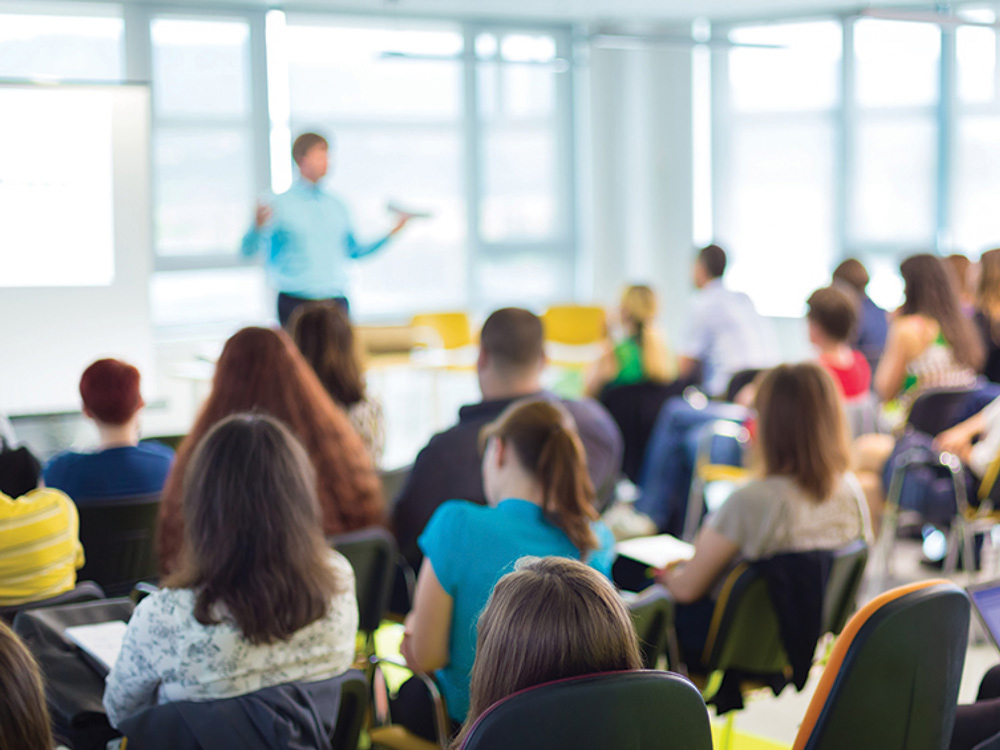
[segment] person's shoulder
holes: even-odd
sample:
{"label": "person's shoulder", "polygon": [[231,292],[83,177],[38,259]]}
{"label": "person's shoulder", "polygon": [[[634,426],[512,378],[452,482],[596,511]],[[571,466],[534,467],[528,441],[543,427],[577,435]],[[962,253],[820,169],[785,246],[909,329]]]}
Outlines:
{"label": "person's shoulder", "polygon": [[489,515],[493,509],[467,500],[457,499],[449,499],[442,503],[435,511],[431,521],[440,524],[448,524],[465,523]]}
{"label": "person's shoulder", "polygon": [[69,496],[59,489],[48,487],[38,487],[16,498],[12,498],[0,492],[0,520],[9,520],[13,518],[24,516],[52,508],[59,508],[75,512],[75,506]]}
{"label": "person's shoulder", "polygon": [[147,455],[163,459],[168,462],[172,461],[175,456],[174,450],[168,446],[154,440],[150,440],[141,442],[136,446],[137,450]]}
{"label": "person's shoulder", "polygon": [[46,474],[51,471],[64,471],[84,461],[93,454],[79,452],[67,450],[58,453],[49,459],[45,466],[44,470]]}
{"label": "person's shoulder", "polygon": [[132,617],[135,622],[143,622],[148,625],[154,623],[162,626],[171,623],[175,625],[194,621],[195,592],[191,589],[185,588],[163,587],[148,595],[137,605]]}
{"label": "person's shoulder", "polygon": [[343,554],[332,548],[328,552],[327,558],[330,568],[338,575],[353,582],[355,579],[355,573],[352,565]]}

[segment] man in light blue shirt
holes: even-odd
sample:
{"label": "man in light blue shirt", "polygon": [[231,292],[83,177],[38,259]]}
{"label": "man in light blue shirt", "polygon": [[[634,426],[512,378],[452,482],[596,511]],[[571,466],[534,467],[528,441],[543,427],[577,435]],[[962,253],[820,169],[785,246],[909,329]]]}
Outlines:
{"label": "man in light blue shirt", "polygon": [[314,133],[305,133],[296,138],[291,152],[299,170],[299,177],[288,191],[276,196],[269,205],[258,205],[254,225],[243,238],[241,252],[246,257],[263,254],[270,281],[278,291],[278,314],[281,325],[285,326],[295,308],[310,301],[335,300],[348,310],[349,261],[369,255],[383,247],[412,217],[401,213],[397,223],[385,237],[371,244],[360,244],[355,237],[347,207],[339,198],[323,190],[319,183],[328,171],[329,145],[324,137]]}
{"label": "man in light blue shirt", "polygon": [[777,364],[780,358],[775,334],[771,323],[758,314],[751,300],[746,294],[729,290],[723,286],[722,279],[726,266],[726,254],[722,248],[713,244],[700,250],[694,265],[693,278],[695,286],[699,289],[687,318],[687,328],[680,347],[679,378],[690,377],[699,362],[702,368],[704,389],[709,395],[718,396],[725,393],[730,379],[736,372],[747,369],[763,369]]}

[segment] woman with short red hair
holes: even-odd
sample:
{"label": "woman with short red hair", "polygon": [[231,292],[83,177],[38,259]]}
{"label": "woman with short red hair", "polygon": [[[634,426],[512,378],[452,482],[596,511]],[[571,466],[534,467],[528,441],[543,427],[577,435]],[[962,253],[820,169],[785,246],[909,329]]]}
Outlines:
{"label": "woman with short red hair", "polygon": [[189,460],[194,447],[212,427],[226,417],[239,412],[260,412],[276,418],[285,424],[304,446],[315,470],[324,533],[328,535],[350,531],[381,523],[384,519],[384,507],[379,480],[362,440],[351,426],[345,413],[334,404],[315,374],[284,331],[255,327],[241,329],[228,340],[218,361],[211,391],[192,428],[178,449],[177,457],[164,489],[158,527],[158,549],[161,571],[167,573],[174,571],[184,532],[182,505],[182,493]]}
{"label": "woman with short red hair", "polygon": [[175,456],[170,448],[154,442],[140,442],[139,416],[144,403],[140,391],[140,372],[133,366],[120,360],[107,358],[96,361],[84,371],[79,385],[83,413],[94,422],[99,434],[99,447],[93,452],[67,451],[51,459],[44,471],[44,484],[63,491],[78,503],[95,500],[154,494],[161,491]]}

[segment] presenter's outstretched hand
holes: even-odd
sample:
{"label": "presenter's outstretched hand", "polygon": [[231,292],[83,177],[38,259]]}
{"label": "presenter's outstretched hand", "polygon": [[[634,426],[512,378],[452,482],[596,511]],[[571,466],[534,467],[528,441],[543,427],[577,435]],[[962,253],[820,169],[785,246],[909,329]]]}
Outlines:
{"label": "presenter's outstretched hand", "polygon": [[256,207],[255,216],[255,225],[257,229],[260,229],[269,222],[272,216],[272,211],[270,207],[262,203],[258,202]]}
{"label": "presenter's outstretched hand", "polygon": [[410,220],[414,218],[413,215],[404,213],[399,213],[396,223],[390,231],[389,234],[394,235],[402,230]]}

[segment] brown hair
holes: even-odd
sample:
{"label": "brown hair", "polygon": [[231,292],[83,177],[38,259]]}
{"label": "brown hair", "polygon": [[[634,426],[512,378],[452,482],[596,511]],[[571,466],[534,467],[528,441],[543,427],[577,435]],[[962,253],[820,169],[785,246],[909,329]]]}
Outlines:
{"label": "brown hair", "polygon": [[547,682],[594,673],[640,669],[642,665],[636,633],[630,614],[612,585],[596,571],[580,562],[558,557],[526,557],[518,561],[514,570],[498,581],[479,620],[475,661],[471,673],[469,710],[464,728],[451,747],[458,748],[465,739],[474,722],[494,703],[521,690]]}
{"label": "brown hair", "polygon": [[292,157],[296,164],[300,164],[303,157],[313,148],[317,146],[321,146],[325,149],[329,149],[329,145],[328,141],[324,136],[311,132],[300,134],[295,140],[292,147]]}
{"label": "brown hair", "polygon": [[976,297],[976,307],[989,321],[991,335],[995,343],[1000,341],[1000,247],[983,252],[980,259],[980,273]]}
{"label": "brown hair", "polygon": [[183,535],[183,518],[181,512],[182,485],[194,447],[217,422],[232,414],[256,410],[274,417],[283,422],[303,445],[315,469],[324,533],[335,534],[381,523],[384,509],[380,484],[367,450],[342,410],[336,406],[291,340],[283,331],[264,328],[244,328],[228,340],[218,361],[211,391],[188,435],[181,444],[164,489],[157,532],[160,564],[163,572],[171,572]]}
{"label": "brown hair", "polygon": [[841,282],[847,284],[863,296],[870,279],[868,272],[862,263],[858,260],[854,258],[849,258],[840,263],[833,272],[832,277],[835,282]]}
{"label": "brown hair", "polygon": [[589,523],[599,518],[593,506],[595,493],[587,471],[585,456],[572,416],[562,406],[546,400],[521,400],[513,403],[493,422],[483,427],[480,433],[481,449],[490,438],[498,439],[513,450],[521,465],[540,482],[543,493],[542,511],[549,520],[563,530],[582,556],[597,547],[597,539]]}
{"label": "brown hair", "polygon": [[110,425],[122,425],[129,421],[132,417],[144,404],[140,391],[140,374],[137,368],[120,360],[108,358],[96,361],[86,368],[81,377],[79,388],[84,407],[100,422]]}
{"label": "brown hair", "polygon": [[334,401],[346,407],[365,399],[365,384],[354,332],[349,319],[340,304],[333,302],[316,302],[300,306],[294,311],[289,322],[289,330],[296,345]]}
{"label": "brown hair", "polygon": [[502,370],[522,370],[535,365],[544,355],[544,336],[542,322],[533,312],[519,308],[502,308],[492,313],[485,322],[482,328],[480,338],[480,346],[492,359],[495,365]]}
{"label": "brown hair", "polygon": [[902,314],[909,315],[917,314],[928,317],[938,322],[944,339],[952,348],[956,361],[977,371],[981,369],[984,357],[982,341],[971,321],[962,313],[956,284],[953,276],[941,258],[927,254],[920,254],[908,258],[901,263],[900,269],[905,285],[905,300],[900,310]]}
{"label": "brown hair", "polygon": [[857,324],[857,299],[849,292],[836,286],[831,286],[816,290],[807,300],[807,318],[814,323],[832,340],[843,343],[852,339]]}
{"label": "brown hair", "polygon": [[719,245],[711,244],[702,248],[698,253],[697,260],[710,278],[719,278],[723,276],[727,265],[727,257],[725,251]]}
{"label": "brown hair", "polygon": [[670,379],[669,366],[666,348],[662,338],[656,328],[655,321],[657,310],[657,302],[655,292],[648,285],[631,285],[626,288],[622,298],[621,307],[630,329],[630,335],[636,339],[642,351],[642,367],[644,378],[656,382],[665,382]]}
{"label": "brown hair", "polygon": [[332,596],[345,588],[329,564],[329,550],[320,531],[318,502],[315,490],[315,474],[303,447],[279,421],[261,414],[236,414],[217,423],[196,446],[184,484],[185,539],[182,568],[165,582],[168,587],[196,589],[194,616],[203,625],[219,623],[215,605],[221,604],[247,640],[256,645],[284,640],[328,612]]}
{"label": "brown hair", "polygon": [[784,364],[770,370],[762,378],[756,394],[757,424],[757,440],[765,476],[789,476],[808,494],[818,501],[826,500],[849,465],[849,442],[841,400],[831,376],[821,367],[813,362],[792,365]]}
{"label": "brown hair", "polygon": [[972,290],[969,283],[969,272],[973,262],[966,256],[961,254],[956,253],[944,257],[943,260],[952,275],[960,301],[968,296],[972,296]]}
{"label": "brown hair", "polygon": [[4,622],[0,620],[0,750],[50,750],[54,745],[49,715],[46,704],[43,683],[37,663],[24,644]]}

